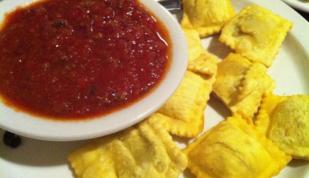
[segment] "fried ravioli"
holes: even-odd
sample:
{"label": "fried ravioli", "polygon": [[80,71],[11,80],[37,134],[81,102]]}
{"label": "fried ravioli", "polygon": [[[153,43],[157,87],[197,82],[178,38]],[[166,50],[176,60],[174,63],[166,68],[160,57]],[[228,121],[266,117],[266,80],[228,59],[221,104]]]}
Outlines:
{"label": "fried ravioli", "polygon": [[188,146],[185,151],[188,156],[189,163],[188,166],[191,171],[199,178],[267,178],[278,174],[283,167],[291,160],[290,156],[281,151],[269,140],[255,131],[253,126],[248,124],[238,116],[228,118],[227,120],[221,122]]}
{"label": "fried ravioli", "polygon": [[238,54],[230,53],[222,62],[218,64],[218,68],[217,77],[214,86],[214,92],[225,104],[234,114],[239,114],[250,122],[252,122],[252,116],[256,113],[261,101],[263,95],[272,91],[274,87],[274,82],[267,73],[267,68],[259,63],[252,63],[244,57]]}
{"label": "fried ravioli", "polygon": [[194,29],[196,29],[201,37],[205,37],[219,32],[224,24],[230,19],[234,16],[235,12],[230,0],[184,0],[183,3],[185,16],[187,16]]}
{"label": "fried ravioli", "polygon": [[214,76],[210,79],[206,79],[201,76],[189,71],[187,71],[183,80],[178,88],[171,98],[165,103],[163,107],[159,109],[160,110],[149,119],[153,121],[159,123],[164,126],[167,130],[173,134],[184,137],[191,137],[195,136],[200,133],[203,129],[204,123],[204,112],[207,102],[209,98],[209,95],[212,90],[212,85],[214,81]]}
{"label": "fried ravioli", "polygon": [[69,157],[70,164],[78,178],[141,178],[177,178],[186,167],[187,163],[187,158],[176,145],[172,140],[171,136],[159,125],[149,121],[145,121],[137,126],[130,128],[125,131],[115,135],[105,137],[102,139],[85,146],[72,153]]}
{"label": "fried ravioli", "polygon": [[288,32],[292,26],[291,22],[279,16],[264,8],[257,5],[251,5],[244,8],[233,18],[225,25],[220,36],[220,41],[231,47],[235,52],[240,54],[246,57],[253,62],[258,62],[265,65],[269,68],[278,52],[280,47]]}
{"label": "fried ravioli", "polygon": [[265,134],[281,149],[295,158],[300,159],[304,159],[309,160],[309,96],[307,95],[281,96],[271,95],[265,97],[257,118],[257,128]]}

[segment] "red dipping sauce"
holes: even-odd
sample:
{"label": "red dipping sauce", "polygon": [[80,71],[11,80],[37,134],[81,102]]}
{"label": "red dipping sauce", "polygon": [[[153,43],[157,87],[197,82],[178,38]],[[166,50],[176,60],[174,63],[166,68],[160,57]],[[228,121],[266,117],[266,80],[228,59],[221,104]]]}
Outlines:
{"label": "red dipping sauce", "polygon": [[48,118],[69,120],[74,119],[84,119],[102,115],[127,106],[144,96],[157,86],[167,70],[169,62],[170,44],[168,35],[164,26],[136,0],[45,0],[17,10],[8,14],[0,30],[0,95],[6,103],[19,110]]}

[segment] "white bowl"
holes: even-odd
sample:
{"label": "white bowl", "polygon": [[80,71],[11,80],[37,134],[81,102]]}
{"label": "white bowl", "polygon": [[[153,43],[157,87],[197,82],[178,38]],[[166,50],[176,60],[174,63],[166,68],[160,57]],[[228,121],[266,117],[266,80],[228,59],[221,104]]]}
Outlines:
{"label": "white bowl", "polygon": [[[166,27],[170,36],[172,44],[172,60],[169,68],[164,78],[156,88],[143,98],[137,102],[125,108],[99,118],[79,121],[58,121],[45,119],[22,112],[18,112],[11,108],[0,102],[0,127],[2,128],[24,136],[37,139],[55,141],[68,141],[88,139],[106,135],[125,129],[142,120],[157,110],[173,93],[179,84],[183,76],[187,66],[187,47],[184,35],[176,19],[165,9],[156,2],[152,0],[140,0],[140,2],[156,16]],[[3,19],[5,13],[10,11],[21,5],[31,3],[31,0],[6,0],[0,3],[0,23]]]}

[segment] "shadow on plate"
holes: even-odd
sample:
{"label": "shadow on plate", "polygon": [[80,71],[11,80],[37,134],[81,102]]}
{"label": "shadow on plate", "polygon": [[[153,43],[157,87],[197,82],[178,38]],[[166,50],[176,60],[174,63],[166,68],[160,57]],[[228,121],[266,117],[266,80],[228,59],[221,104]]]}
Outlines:
{"label": "shadow on plate", "polygon": [[287,178],[285,177],[292,178],[307,178],[308,176],[308,172],[309,170],[308,165],[308,161],[300,160],[292,160],[288,165],[287,169],[283,169],[280,173],[278,177],[277,175],[276,178]]}
{"label": "shadow on plate", "polygon": [[232,115],[228,108],[224,105],[222,101],[220,101],[220,100],[213,92],[210,96],[210,98],[208,102],[208,106],[209,105],[219,114],[224,118],[226,118]]}
{"label": "shadow on plate", "polygon": [[188,170],[190,169],[185,169],[184,173],[183,174],[185,178],[195,178],[197,177]]}
{"label": "shadow on plate", "polygon": [[2,142],[2,138],[4,131],[0,130],[1,139],[0,148],[0,158],[8,161],[23,165],[34,166],[50,166],[66,164],[68,154],[72,151],[77,148],[81,145],[88,141],[68,142],[57,142],[43,141],[26,138],[22,137],[22,144],[17,148],[13,149],[7,146]]}
{"label": "shadow on plate", "polygon": [[303,160],[292,160],[289,164],[290,167],[296,167],[308,165],[309,161]]}
{"label": "shadow on plate", "polygon": [[221,59],[224,59],[231,51],[231,49],[219,41],[219,35],[216,35],[212,37],[209,43],[209,45],[207,49],[209,52],[215,55]]}

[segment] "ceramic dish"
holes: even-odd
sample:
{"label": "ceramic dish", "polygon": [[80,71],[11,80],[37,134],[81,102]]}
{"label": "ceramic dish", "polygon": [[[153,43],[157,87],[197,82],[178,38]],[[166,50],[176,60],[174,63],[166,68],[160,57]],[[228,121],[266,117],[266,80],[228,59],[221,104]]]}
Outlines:
{"label": "ceramic dish", "polygon": [[[160,107],[171,95],[177,87],[181,80],[185,71],[187,64],[187,47],[183,32],[181,30],[180,26],[170,13],[156,2],[147,0],[141,0],[142,4],[157,16],[166,27],[170,35],[172,46],[171,62],[168,71],[158,86],[152,91],[140,100],[122,109],[118,110],[106,115],[101,116],[97,118],[78,121],[65,121],[67,122],[44,119],[22,112],[18,112],[0,102],[0,127],[21,135],[37,139],[59,141],[67,141],[87,139],[110,134],[126,128],[142,120]],[[24,5],[31,2],[31,0],[8,1],[10,0],[0,2],[0,21],[4,19],[4,14],[12,10],[18,6]]]}

